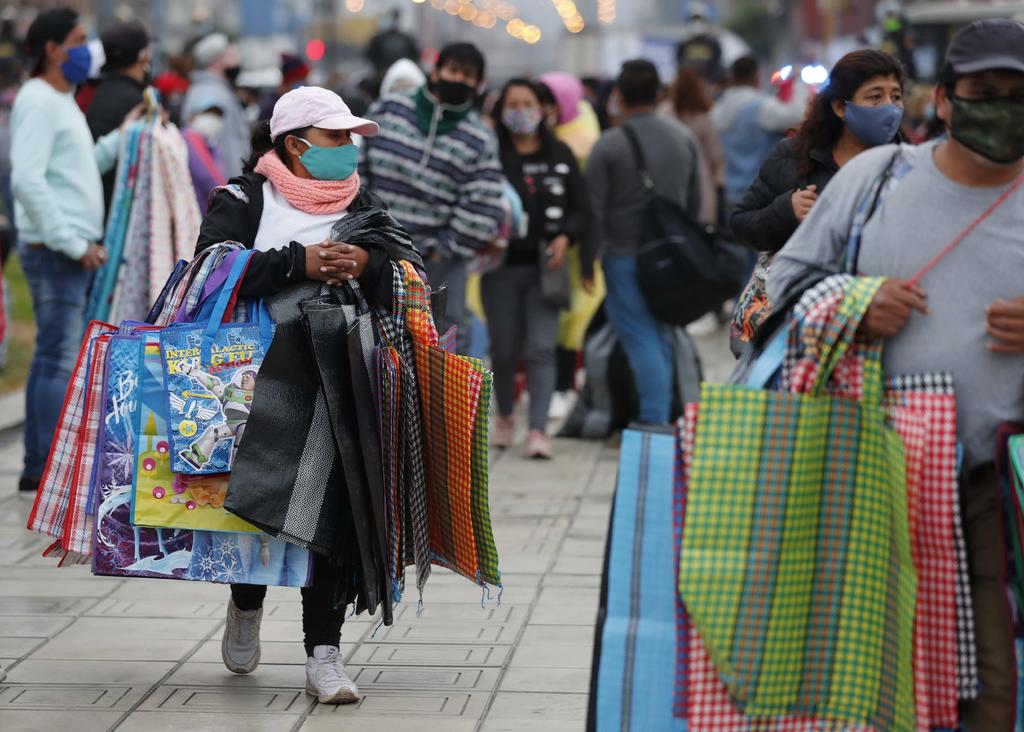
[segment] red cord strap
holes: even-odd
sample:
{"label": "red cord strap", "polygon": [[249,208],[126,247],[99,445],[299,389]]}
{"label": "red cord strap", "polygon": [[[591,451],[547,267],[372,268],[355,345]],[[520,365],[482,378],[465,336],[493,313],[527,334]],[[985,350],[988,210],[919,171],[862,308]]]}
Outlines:
{"label": "red cord strap", "polygon": [[993,202],[986,211],[985,211],[969,225],[949,244],[929,261],[909,282],[913,285],[918,285],[923,277],[936,267],[939,263],[962,243],[973,231],[979,225],[993,213],[1024,184],[1024,175],[1022,175]]}

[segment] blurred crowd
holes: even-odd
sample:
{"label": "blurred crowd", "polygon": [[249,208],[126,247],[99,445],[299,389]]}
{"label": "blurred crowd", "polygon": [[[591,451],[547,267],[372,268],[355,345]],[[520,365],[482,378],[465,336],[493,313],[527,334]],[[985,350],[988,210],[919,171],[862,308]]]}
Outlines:
{"label": "blurred crowd", "polygon": [[[716,43],[702,30],[681,43],[676,78],[664,80],[651,62],[640,59],[625,63],[616,79],[581,78],[559,71],[497,83],[486,75],[486,57],[471,44],[452,43],[425,69],[415,39],[392,29],[378,36],[366,51],[377,71],[357,84],[336,78],[325,86],[352,110],[380,124],[383,132],[373,139],[354,134],[363,186],[380,196],[412,235],[432,281],[449,287],[447,325],[458,326],[458,349],[492,361],[499,415],[494,440],[502,448],[516,441],[515,405],[522,393],[530,394],[526,455],[551,457],[548,416],[569,417],[564,434],[601,437],[635,419],[660,424],[677,415],[684,396],[683,364],[695,361],[688,334],[713,332],[731,319],[733,350],[740,353],[770,309],[762,288],[771,257],[810,213],[833,174],[867,148],[897,141],[920,143],[942,134],[931,87],[913,85],[896,58],[870,48],[844,56],[822,84],[808,84],[793,70],[771,71],[747,54],[722,67],[720,55],[697,46]],[[270,145],[268,127],[282,98],[307,84],[312,69],[299,55],[283,54],[276,75],[243,70],[238,45],[220,31],[203,35],[154,74],[151,31],[136,21],[116,23],[90,42],[76,17],[49,14],[29,32],[25,64],[5,66],[0,91],[0,177],[3,193],[3,250],[5,259],[19,239],[98,268],[104,264],[103,232],[116,181],[111,161],[102,176],[104,207],[90,227],[39,226],[31,217],[54,201],[38,181],[18,186],[18,181],[48,173],[23,167],[87,163],[37,155],[12,172],[12,137],[20,134],[11,111],[33,81],[50,74],[59,92],[70,94],[97,146],[148,105],[158,104],[165,123],[177,126],[185,143],[196,205],[205,216],[216,192],[257,171],[255,154]],[[684,329],[653,316],[637,283],[636,267],[649,192],[668,200],[728,245],[745,246],[747,289],[722,293],[722,307]],[[20,146],[39,147],[38,130],[22,128]],[[92,204],[62,200],[69,214]],[[586,380],[582,378],[588,339],[593,344]],[[301,137],[309,164],[317,146]]]}

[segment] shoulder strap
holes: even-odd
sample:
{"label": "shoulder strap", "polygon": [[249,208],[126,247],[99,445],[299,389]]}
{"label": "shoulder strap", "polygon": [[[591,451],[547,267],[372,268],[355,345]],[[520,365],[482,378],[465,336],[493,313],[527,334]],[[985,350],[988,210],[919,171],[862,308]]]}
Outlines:
{"label": "shoulder strap", "polygon": [[627,139],[632,151],[646,191],[652,191],[654,187],[653,181],[650,175],[639,139],[635,131],[630,127],[628,123],[624,123],[621,128]]}
{"label": "shoulder strap", "polygon": [[901,147],[892,157],[870,193],[865,196],[858,207],[851,222],[847,240],[847,248],[844,254],[842,271],[853,274],[857,274],[861,239],[864,228],[876,212],[884,196],[891,190],[890,181],[892,181],[899,162],[904,159],[903,151]]}
{"label": "shoulder strap", "polygon": [[933,269],[947,256],[951,253],[985,220],[990,216],[1024,185],[1024,175],[1021,175],[982,213],[973,221],[945,247],[937,254],[911,279],[911,283],[916,284]]}
{"label": "shoulder strap", "polygon": [[250,204],[248,208],[249,216],[249,234],[248,241],[244,243],[250,248],[254,247],[260,224],[264,207],[263,183],[266,179],[261,175],[254,173],[246,173],[241,176],[247,183],[249,188],[248,195]]}

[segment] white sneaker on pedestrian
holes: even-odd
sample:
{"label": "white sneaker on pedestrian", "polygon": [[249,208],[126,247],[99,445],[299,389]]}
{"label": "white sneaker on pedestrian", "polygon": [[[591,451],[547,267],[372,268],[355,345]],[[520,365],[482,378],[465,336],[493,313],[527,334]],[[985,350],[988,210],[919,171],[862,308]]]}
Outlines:
{"label": "white sneaker on pedestrian", "polygon": [[548,415],[550,419],[563,419],[569,416],[575,405],[577,396],[575,392],[567,391],[558,391],[553,393],[550,403]]}
{"label": "white sneaker on pedestrian", "polygon": [[721,326],[720,326],[716,312],[710,312],[686,326],[686,330],[689,335],[695,337],[705,337],[717,333]]}
{"label": "white sneaker on pedestrian", "polygon": [[356,685],[347,675],[338,647],[322,645],[314,647],[314,656],[306,659],[306,693],[316,696],[321,704],[347,704],[359,701],[361,696]]}
{"label": "white sneaker on pedestrian", "polygon": [[222,640],[222,659],[227,669],[236,674],[250,674],[258,667],[260,660],[260,628],[262,617],[262,608],[250,611],[239,610],[232,600],[228,600],[227,621]]}

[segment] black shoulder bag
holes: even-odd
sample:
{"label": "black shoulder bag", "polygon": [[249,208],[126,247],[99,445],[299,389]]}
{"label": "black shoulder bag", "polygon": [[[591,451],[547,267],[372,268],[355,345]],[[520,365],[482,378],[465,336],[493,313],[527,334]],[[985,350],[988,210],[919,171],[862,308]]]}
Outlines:
{"label": "black shoulder bag", "polygon": [[631,146],[647,195],[642,216],[642,228],[637,260],[637,274],[639,285],[649,309],[658,320],[676,326],[685,326],[717,308],[724,302],[740,292],[748,265],[743,253],[720,242],[713,227],[700,224],[678,203],[656,193],[636,132],[626,124],[622,128]]}

